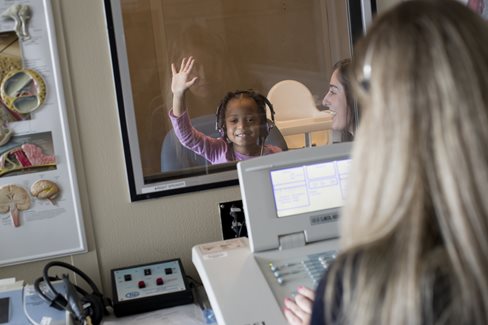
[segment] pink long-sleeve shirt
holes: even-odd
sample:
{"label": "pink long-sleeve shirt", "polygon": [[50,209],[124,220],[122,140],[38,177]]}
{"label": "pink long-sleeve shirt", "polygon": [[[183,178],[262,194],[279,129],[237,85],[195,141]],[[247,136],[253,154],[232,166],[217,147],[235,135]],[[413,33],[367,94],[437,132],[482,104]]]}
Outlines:
{"label": "pink long-sleeve shirt", "polygon": [[[176,136],[182,145],[203,157],[212,164],[223,163],[250,159],[256,157],[242,154],[233,150],[231,142],[230,144],[223,138],[213,138],[204,134],[196,129],[192,127],[188,113],[186,111],[179,117],[174,116],[171,109],[169,116],[175,132]],[[265,155],[282,151],[279,147],[267,144],[265,144],[263,150],[263,155]]]}

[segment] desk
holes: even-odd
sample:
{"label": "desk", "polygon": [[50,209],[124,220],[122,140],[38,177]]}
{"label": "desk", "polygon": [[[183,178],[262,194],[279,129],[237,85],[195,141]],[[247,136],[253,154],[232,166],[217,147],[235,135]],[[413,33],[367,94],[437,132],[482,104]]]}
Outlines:
{"label": "desk", "polygon": [[170,308],[167,308],[145,313],[122,317],[118,318],[112,315],[104,318],[102,322],[103,325],[130,325],[134,324],[143,325],[169,324],[176,325],[199,325],[206,324],[203,318],[201,309],[195,304],[189,304]]}
{"label": "desk", "polygon": [[250,250],[248,237],[241,237],[237,239],[229,239],[224,241],[197,245],[192,248],[192,260],[204,284],[215,315],[219,325],[267,324],[265,325],[287,324],[282,311],[284,298],[289,297],[299,284],[314,288],[309,280],[301,278],[289,281],[282,285],[277,283],[271,272],[263,272],[260,265],[260,261],[267,265],[270,260],[281,260],[301,258],[308,255],[326,251],[335,251],[338,247],[338,240],[336,239],[315,242],[304,246],[282,250],[271,250],[255,253]]}
{"label": "desk", "polygon": [[[318,116],[296,119],[291,120],[275,121],[276,125],[282,134],[284,136],[300,134],[304,134],[305,138],[305,146],[308,147],[312,146],[311,133],[317,131],[332,131],[333,116],[328,112],[326,111],[320,114],[323,116]],[[332,139],[331,132],[329,132],[329,144]]]}
{"label": "desk", "polygon": [[[34,290],[32,285],[23,286],[23,280],[12,285],[6,286],[0,286],[0,298],[6,297],[10,297],[10,320],[8,324],[15,325],[23,325],[31,323],[29,318],[38,323],[43,325],[43,321],[50,320],[50,325],[73,325],[74,323],[66,312],[51,307],[40,298]],[[103,318],[102,325],[118,325],[122,324],[130,325],[134,324],[143,325],[169,324],[176,325],[201,325],[205,324],[210,325],[204,320],[201,308],[195,304],[188,304],[175,307],[162,309],[150,312],[118,318],[111,314]],[[28,311],[29,317],[23,312]]]}

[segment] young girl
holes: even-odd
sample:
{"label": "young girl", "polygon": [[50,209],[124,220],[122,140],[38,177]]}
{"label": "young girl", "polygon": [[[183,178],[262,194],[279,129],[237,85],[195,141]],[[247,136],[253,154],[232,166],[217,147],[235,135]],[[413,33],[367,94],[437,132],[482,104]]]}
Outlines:
{"label": "young girl", "polygon": [[192,127],[185,103],[185,93],[196,81],[198,77],[190,77],[195,60],[191,57],[182,60],[179,72],[173,63],[171,67],[172,71],[172,82],[171,89],[173,93],[173,107],[169,114],[176,135],[182,145],[207,159],[212,164],[243,160],[258,156],[279,152],[281,148],[264,143],[272,125],[268,121],[266,115],[267,98],[251,90],[230,92],[224,97],[217,112],[217,128],[222,134],[222,138],[212,138],[200,132]]}

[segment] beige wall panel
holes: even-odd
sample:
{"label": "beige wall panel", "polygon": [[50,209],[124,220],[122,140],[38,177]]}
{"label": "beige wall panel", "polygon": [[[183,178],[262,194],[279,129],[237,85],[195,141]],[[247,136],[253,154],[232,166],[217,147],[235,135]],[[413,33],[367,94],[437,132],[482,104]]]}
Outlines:
{"label": "beige wall panel", "polygon": [[377,6],[378,12],[382,12],[382,11],[386,10],[392,6],[405,0],[377,0]]}

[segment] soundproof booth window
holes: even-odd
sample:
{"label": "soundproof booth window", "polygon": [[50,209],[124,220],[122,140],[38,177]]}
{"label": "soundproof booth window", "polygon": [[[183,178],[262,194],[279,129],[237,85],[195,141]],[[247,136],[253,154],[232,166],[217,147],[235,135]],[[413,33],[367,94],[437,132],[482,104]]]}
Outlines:
{"label": "soundproof booth window", "polygon": [[[176,73],[182,69],[182,60],[191,56],[195,59],[188,78],[197,77],[195,83],[185,91],[186,114],[194,129],[204,136],[231,142],[225,122],[219,119],[218,108],[227,92],[252,89],[268,98],[270,103],[263,106],[267,119],[261,113],[259,123],[267,126],[259,130],[259,149],[248,155],[252,157],[284,150],[299,150],[304,147],[326,145],[332,142],[332,114],[327,115],[328,107],[324,106],[323,99],[328,89],[334,63],[342,59],[351,57],[353,36],[362,18],[358,1],[316,0],[247,0],[156,0],[148,1],[126,0],[105,0],[105,7],[126,163],[130,197],[133,201],[148,198],[237,184],[236,160],[247,158],[233,152],[226,152],[222,158],[212,160],[207,145],[183,144],[171,121],[170,114],[173,103],[171,63],[175,65]],[[301,98],[292,108],[282,103],[285,95]],[[300,119],[308,121],[299,125],[289,123]]]}

